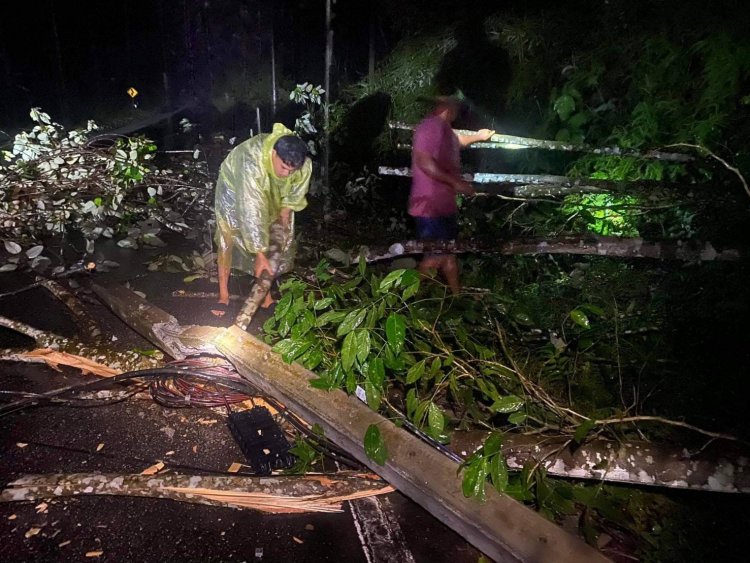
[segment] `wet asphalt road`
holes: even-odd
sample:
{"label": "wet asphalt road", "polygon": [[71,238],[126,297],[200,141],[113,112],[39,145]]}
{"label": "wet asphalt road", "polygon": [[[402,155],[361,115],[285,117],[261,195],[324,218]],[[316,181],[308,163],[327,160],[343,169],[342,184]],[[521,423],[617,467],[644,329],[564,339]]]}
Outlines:
{"label": "wet asphalt road", "polygon": [[[382,497],[344,504],[345,512],[337,514],[268,515],[246,510],[186,504],[167,500],[120,497],[86,497],[48,501],[46,509],[36,508],[39,503],[0,503],[0,561],[245,561],[249,562],[322,561],[382,563],[388,561],[451,563],[476,562],[480,554],[444,525],[397,492]],[[186,474],[226,471],[231,463],[244,460],[221,415],[209,409],[167,409],[147,399],[134,399],[98,408],[40,407],[0,418],[0,487],[23,474],[92,472],[137,473],[161,459],[171,471]],[[233,317],[234,309],[221,321],[209,314],[210,301],[172,297],[172,290],[212,291],[216,289],[205,279],[186,285],[181,274],[145,271],[145,261],[159,251],[151,249],[137,252],[110,246],[106,257],[122,265],[110,273],[93,275],[97,283],[129,282],[132,288],[144,292],[148,300],[172,314],[183,324],[227,325]],[[0,313],[44,329],[74,335],[75,327],[62,306],[43,289],[36,289],[0,301]],[[0,372],[0,390],[45,391],[91,379],[68,367],[59,372],[36,365],[3,362]],[[150,349],[154,346],[138,336],[101,305],[84,297],[85,303],[117,347]],[[33,279],[18,273],[0,274],[0,293],[20,287]],[[0,348],[23,345],[25,341],[5,329],[0,329]],[[268,313],[260,313],[249,332],[256,333]],[[232,292],[247,293],[243,280],[234,280]]]}

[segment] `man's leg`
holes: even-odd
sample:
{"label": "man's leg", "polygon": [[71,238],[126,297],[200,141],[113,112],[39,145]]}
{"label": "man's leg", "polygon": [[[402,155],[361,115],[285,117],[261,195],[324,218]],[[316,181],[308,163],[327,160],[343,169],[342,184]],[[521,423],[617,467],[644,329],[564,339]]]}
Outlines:
{"label": "man's leg", "polygon": [[460,292],[459,271],[456,257],[451,254],[439,254],[437,255],[429,255],[422,260],[418,266],[418,270],[423,276],[427,276],[430,270],[436,270],[444,279],[454,296]]}
{"label": "man's leg", "polygon": [[444,255],[441,265],[440,271],[444,277],[453,295],[457,295],[460,291],[459,274],[459,270],[456,255],[450,254],[448,255]]}
{"label": "man's leg", "polygon": [[[429,270],[437,270],[442,276],[454,295],[460,293],[459,270],[456,255],[439,253],[426,255],[419,265],[418,270],[422,275],[426,275]],[[417,238],[427,241],[447,241],[454,240],[457,235],[458,228],[455,216],[434,218],[416,218],[417,224]]]}
{"label": "man's leg", "polygon": [[[229,286],[229,282],[232,260],[232,247],[231,236],[219,230],[218,238],[217,261],[217,268],[219,292],[218,304],[225,306],[229,304],[230,299]],[[216,309],[212,309],[213,314],[220,317],[224,315],[224,307]]]}

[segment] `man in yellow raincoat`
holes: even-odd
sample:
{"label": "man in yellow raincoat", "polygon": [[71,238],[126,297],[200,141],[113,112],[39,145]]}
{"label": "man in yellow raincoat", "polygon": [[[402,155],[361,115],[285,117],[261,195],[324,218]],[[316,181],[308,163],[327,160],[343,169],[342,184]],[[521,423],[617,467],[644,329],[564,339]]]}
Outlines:
{"label": "man in yellow raincoat", "polygon": [[[307,145],[282,124],[275,123],[271,134],[259,134],[238,145],[230,152],[221,165],[215,194],[216,233],[219,292],[218,306],[212,310],[215,315],[222,316],[229,302],[229,276],[232,267],[252,274],[259,279],[271,279],[291,269],[294,253],[294,212],[303,210],[307,205],[306,197],[312,172],[312,162],[307,156]],[[267,308],[273,301],[268,293],[262,306]]]}

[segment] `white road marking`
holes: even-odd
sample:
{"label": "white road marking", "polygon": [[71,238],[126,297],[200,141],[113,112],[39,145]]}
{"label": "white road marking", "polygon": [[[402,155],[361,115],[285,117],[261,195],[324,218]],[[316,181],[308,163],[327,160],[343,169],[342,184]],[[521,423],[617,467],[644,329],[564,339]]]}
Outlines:
{"label": "white road marking", "polygon": [[349,503],[355,526],[366,558],[368,563],[415,563],[414,558],[406,543],[405,537],[393,511],[390,502],[385,495],[360,499]]}

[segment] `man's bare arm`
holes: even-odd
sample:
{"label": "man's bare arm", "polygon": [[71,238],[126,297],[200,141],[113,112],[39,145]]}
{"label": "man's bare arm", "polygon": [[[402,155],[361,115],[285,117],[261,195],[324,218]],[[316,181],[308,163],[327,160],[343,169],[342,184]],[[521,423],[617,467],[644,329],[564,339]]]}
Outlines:
{"label": "man's bare arm", "polygon": [[414,150],[414,164],[432,178],[440,182],[453,187],[456,192],[468,195],[474,195],[474,190],[470,183],[466,182],[460,177],[448,172],[441,168],[433,157],[427,153],[418,150]]}
{"label": "man's bare arm", "polygon": [[457,135],[461,147],[465,147],[476,142],[487,141],[495,134],[495,130],[481,129],[476,133],[472,135]]}

